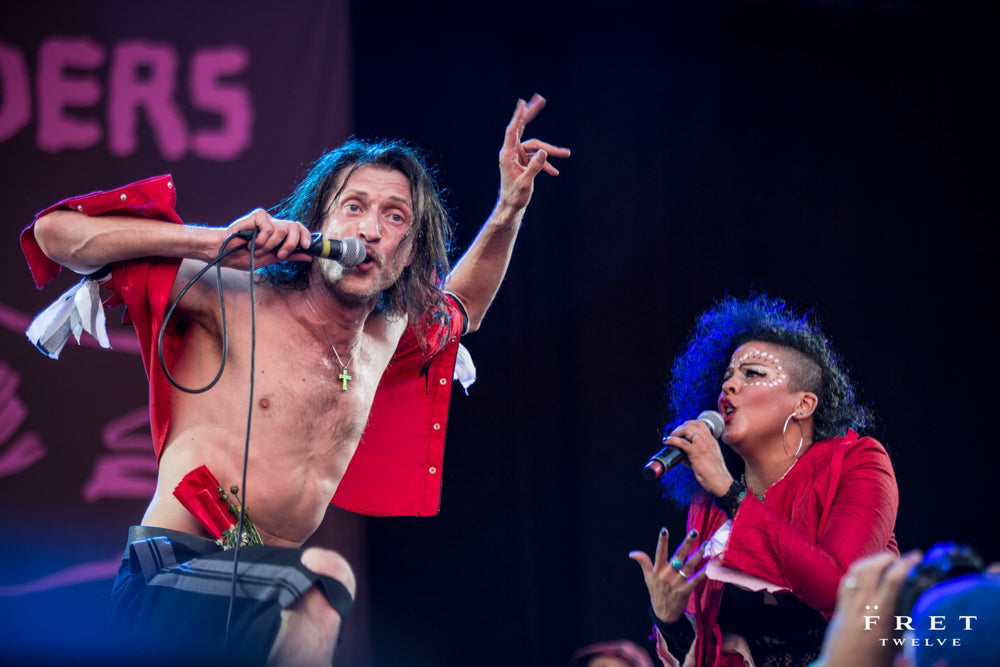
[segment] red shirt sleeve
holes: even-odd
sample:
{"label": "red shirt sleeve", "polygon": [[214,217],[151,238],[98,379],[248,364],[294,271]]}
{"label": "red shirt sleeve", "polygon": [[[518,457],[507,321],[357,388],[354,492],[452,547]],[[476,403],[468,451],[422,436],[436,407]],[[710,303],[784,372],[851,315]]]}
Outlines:
{"label": "red shirt sleeve", "polygon": [[[112,279],[102,284],[114,294],[104,302],[108,306],[124,303],[126,307],[124,321],[133,325],[139,342],[143,362],[150,386],[151,428],[157,458],[162,453],[170,416],[170,387],[160,366],[157,339],[180,261],[176,259],[151,258],[144,260],[112,264]],[[124,214],[183,224],[175,211],[176,193],[172,177],[168,174],[138,181],[110,191],[98,191],[62,200],[38,213],[32,223],[22,231],[20,238],[23,251],[37,286],[41,288],[54,278],[63,267],[43,254],[34,236],[34,224],[40,216],[59,208],[67,208],[92,216],[107,214]],[[164,359],[171,366],[177,347],[176,336],[167,335],[164,346]]]}
{"label": "red shirt sleeve", "polygon": [[853,432],[847,439],[813,445],[817,447],[829,444],[832,448],[829,456],[814,456],[807,462],[805,456],[787,476],[770,488],[764,503],[749,494],[737,513],[723,560],[724,566],[783,585],[807,604],[829,617],[835,608],[837,586],[846,569],[856,560],[884,549],[898,551],[893,533],[898,507],[898,490],[889,458],[881,444],[870,438],[857,439]]}
{"label": "red shirt sleeve", "polygon": [[37,287],[41,288],[50,282],[61,270],[62,266],[48,258],[41,250],[34,235],[34,225],[38,218],[54,210],[62,208],[75,210],[90,216],[112,213],[134,215],[178,223],[182,221],[175,211],[176,193],[172,177],[168,174],[135,182],[111,191],[98,191],[65,199],[50,206],[36,214],[35,218],[20,234],[21,246]]}

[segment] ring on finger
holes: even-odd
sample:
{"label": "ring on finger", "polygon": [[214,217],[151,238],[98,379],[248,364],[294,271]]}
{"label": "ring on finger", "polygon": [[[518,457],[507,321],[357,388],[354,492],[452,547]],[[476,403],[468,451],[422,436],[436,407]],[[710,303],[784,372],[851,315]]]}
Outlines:
{"label": "ring on finger", "polygon": [[680,576],[686,581],[688,580],[689,575],[681,569],[676,570]]}
{"label": "ring on finger", "polygon": [[679,571],[683,567],[684,563],[678,556],[673,556],[669,562],[670,567],[674,569]]}

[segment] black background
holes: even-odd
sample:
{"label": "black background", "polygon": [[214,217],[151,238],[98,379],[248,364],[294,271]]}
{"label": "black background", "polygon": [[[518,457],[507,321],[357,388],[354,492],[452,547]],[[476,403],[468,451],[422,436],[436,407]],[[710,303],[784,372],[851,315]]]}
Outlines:
{"label": "black background", "polygon": [[400,134],[434,150],[453,198],[461,248],[468,244],[492,203],[494,154],[514,98],[541,91],[550,104],[527,133],[573,149],[558,179],[540,178],[505,286],[481,330],[466,341],[479,366],[480,381],[452,407],[442,514],[431,520],[369,521],[373,648],[376,665],[563,664],[575,646],[620,636],[646,642],[645,586],[628,550],[652,550],[659,526],[683,532],[683,514],[665,505],[638,470],[657,446],[668,367],[697,315],[722,295],[762,289],[818,314],[880,420],[879,435],[893,456],[902,499],[896,532],[902,549],[925,548],[942,539],[968,540],[992,560],[998,558],[992,370],[996,212],[997,15],[989,6],[911,2],[776,2],[508,4],[494,9],[354,6],[356,128],[361,135]]}

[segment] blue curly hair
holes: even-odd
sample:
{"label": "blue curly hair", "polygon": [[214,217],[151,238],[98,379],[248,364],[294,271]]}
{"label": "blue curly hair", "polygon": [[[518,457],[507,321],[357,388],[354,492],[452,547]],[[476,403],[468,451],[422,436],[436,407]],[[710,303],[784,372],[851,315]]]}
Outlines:
{"label": "blue curly hair", "polygon": [[[666,393],[668,423],[663,431],[665,435],[679,424],[715,404],[720,391],[723,375],[736,348],[751,340],[777,345],[797,351],[816,372],[790,373],[790,386],[793,391],[805,390],[816,394],[818,401],[813,416],[815,440],[821,440],[841,436],[850,428],[860,431],[873,425],[872,412],[856,401],[854,387],[841,360],[814,320],[796,313],[782,299],[759,293],[744,299],[727,296],[700,316],[682,353],[674,360]],[[661,478],[663,496],[685,507],[700,488],[689,466],[679,466]],[[743,462],[725,446],[723,450],[730,468],[738,471]]]}

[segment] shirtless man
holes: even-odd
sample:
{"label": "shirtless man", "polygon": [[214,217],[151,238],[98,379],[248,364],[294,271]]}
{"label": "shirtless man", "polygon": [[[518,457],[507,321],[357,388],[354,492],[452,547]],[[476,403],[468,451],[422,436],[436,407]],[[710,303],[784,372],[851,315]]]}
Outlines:
{"label": "shirtless man", "polygon": [[[535,139],[521,141],[525,126],[546,103],[537,94],[530,102],[518,101],[500,152],[501,185],[496,206],[471,247],[446,278],[441,292],[436,277],[447,272],[447,221],[434,184],[416,155],[403,145],[351,142],[321,159],[284,208],[302,222],[273,217],[260,208],[222,228],[188,226],[126,214],[87,215],[88,202],[57,208],[37,218],[33,231],[37,247],[52,261],[86,275],[112,264],[111,286],[138,320],[144,307],[151,313],[154,347],[162,302],[136,303],[135,290],[126,286],[165,265],[172,279],[170,303],[233,233],[256,230],[254,265],[270,273],[254,282],[255,354],[251,356],[249,252],[235,252],[224,261],[225,322],[221,318],[213,271],[190,287],[169,323],[165,356],[171,376],[183,387],[201,387],[212,379],[222,360],[223,323],[229,339],[224,371],[215,386],[201,394],[170,387],[151,396],[152,423],[159,461],[157,489],[138,530],[134,528],[111,601],[120,636],[132,638],[130,649],[155,657],[213,658],[212,637],[227,636],[225,655],[272,664],[330,664],[343,617],[356,591],[351,566],[338,553],[320,548],[299,549],[319,525],[358,448],[381,378],[405,345],[417,351],[418,365],[450,351],[453,365],[457,336],[477,330],[503,279],[537,173],[558,174],[547,157],[569,157],[569,151]],[[241,481],[246,463],[245,504],[264,546],[239,548],[240,586],[232,603],[233,550],[219,551],[211,531],[179,502],[173,491],[190,472],[204,465],[225,489]],[[314,230],[333,240],[356,236],[366,247],[366,261],[352,269],[304,254]],[[158,360],[147,343],[144,357],[152,386]],[[245,585],[242,577],[280,583],[262,592]],[[127,189],[119,197],[130,204],[138,195]],[[251,390],[253,397],[249,436],[247,406]],[[247,243],[238,236],[226,248]]]}

